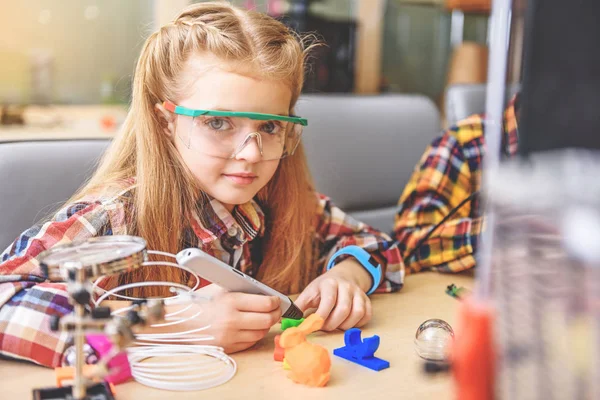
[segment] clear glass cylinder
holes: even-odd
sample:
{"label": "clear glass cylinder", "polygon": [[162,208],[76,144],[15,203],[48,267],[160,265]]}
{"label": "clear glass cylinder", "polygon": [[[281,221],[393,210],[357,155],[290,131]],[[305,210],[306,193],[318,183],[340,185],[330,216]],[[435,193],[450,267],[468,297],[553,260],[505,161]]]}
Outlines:
{"label": "clear glass cylinder", "polygon": [[600,205],[600,155],[589,151],[567,151],[533,155],[528,161],[516,161],[503,165],[490,179],[492,206],[496,216],[492,257],[493,298],[497,309],[496,338],[498,344],[497,393],[499,399],[596,399],[600,396]]}

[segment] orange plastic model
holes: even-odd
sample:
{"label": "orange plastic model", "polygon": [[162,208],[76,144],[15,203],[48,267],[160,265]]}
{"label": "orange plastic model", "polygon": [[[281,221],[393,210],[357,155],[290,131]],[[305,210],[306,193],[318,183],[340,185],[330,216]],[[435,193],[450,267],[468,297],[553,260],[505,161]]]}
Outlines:
{"label": "orange plastic model", "polygon": [[[72,381],[74,378],[74,372],[75,368],[71,366],[66,367],[61,367],[55,368],[56,386],[59,387],[63,387],[63,383],[66,381]],[[88,377],[92,376],[95,371],[95,365],[83,365],[83,372],[84,376]],[[92,379],[98,383],[102,381],[101,379]]]}
{"label": "orange plastic model", "polygon": [[330,378],[331,359],[329,353],[325,348],[311,343],[306,340],[306,336],[322,328],[324,322],[323,318],[316,314],[312,314],[301,324],[297,327],[293,327],[288,329],[283,332],[279,341],[280,346],[285,349],[285,360],[291,369],[288,376],[294,382],[310,386],[318,387],[322,387],[326,385]]}

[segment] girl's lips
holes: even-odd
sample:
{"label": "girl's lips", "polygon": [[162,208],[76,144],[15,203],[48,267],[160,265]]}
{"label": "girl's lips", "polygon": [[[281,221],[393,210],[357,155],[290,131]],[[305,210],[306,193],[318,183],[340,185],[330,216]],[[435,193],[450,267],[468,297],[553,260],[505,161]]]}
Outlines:
{"label": "girl's lips", "polygon": [[233,182],[237,184],[244,185],[248,185],[254,182],[254,181],[257,177],[256,175],[252,174],[224,174],[224,176]]}

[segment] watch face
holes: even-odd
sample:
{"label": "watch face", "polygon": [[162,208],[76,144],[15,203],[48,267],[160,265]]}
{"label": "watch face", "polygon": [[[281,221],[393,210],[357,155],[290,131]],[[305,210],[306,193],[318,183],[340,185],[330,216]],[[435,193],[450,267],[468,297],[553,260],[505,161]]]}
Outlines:
{"label": "watch face", "polygon": [[130,236],[107,236],[103,237],[92,238],[85,241],[73,243],[56,247],[40,255],[39,261],[49,266],[59,266],[72,262],[84,266],[103,264],[123,259],[143,251],[146,249],[146,242],[141,238]]}

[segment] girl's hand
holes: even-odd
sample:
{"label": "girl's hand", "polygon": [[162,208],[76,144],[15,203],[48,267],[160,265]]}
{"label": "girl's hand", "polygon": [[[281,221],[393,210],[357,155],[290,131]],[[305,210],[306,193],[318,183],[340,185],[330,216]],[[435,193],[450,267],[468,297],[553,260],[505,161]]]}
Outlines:
{"label": "girl's hand", "polygon": [[252,346],[266,335],[272,326],[281,319],[280,300],[275,296],[269,296],[230,292],[224,292],[213,297],[210,302],[202,305],[206,313],[205,317],[211,326],[205,333],[214,337],[214,344],[224,348],[226,353],[232,353],[246,349]]}
{"label": "girl's hand", "polygon": [[[212,284],[197,291],[197,294],[210,299],[192,305],[190,309],[177,316],[181,318],[190,317],[202,312],[193,319],[174,325],[162,327],[143,327],[136,332],[149,334],[162,333],[172,333],[188,331],[208,326],[210,328],[194,333],[189,336],[209,335],[215,339],[199,342],[190,340],[190,344],[203,344],[219,346],[224,348],[225,352],[232,353],[247,349],[264,337],[272,326],[281,319],[280,301],[278,297],[229,292],[217,286]],[[186,305],[172,305],[167,307],[166,312],[171,313],[182,309]],[[127,302],[112,302],[113,309],[126,306]]]}
{"label": "girl's hand", "polygon": [[332,331],[338,328],[344,330],[365,325],[370,320],[372,315],[371,302],[365,293],[371,285],[371,278],[367,271],[356,261],[348,258],[310,283],[294,302],[301,310],[305,311],[310,308],[317,308],[316,313],[325,319],[325,323],[322,329],[326,331]]}

